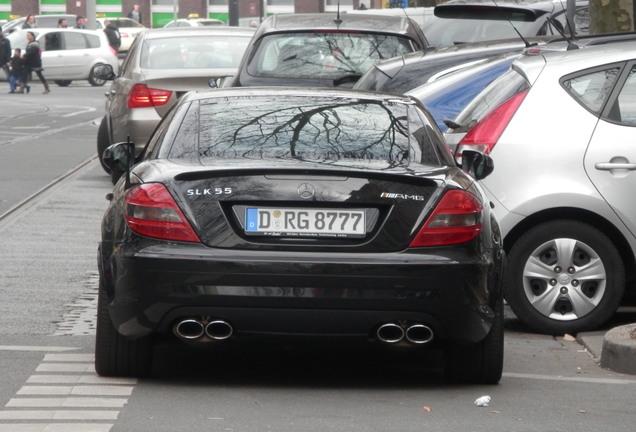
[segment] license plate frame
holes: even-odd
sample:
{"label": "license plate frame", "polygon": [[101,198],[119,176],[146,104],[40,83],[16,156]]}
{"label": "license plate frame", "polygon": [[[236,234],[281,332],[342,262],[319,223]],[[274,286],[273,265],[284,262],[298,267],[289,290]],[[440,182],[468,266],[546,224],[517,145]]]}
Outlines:
{"label": "license plate frame", "polygon": [[259,207],[247,206],[245,210],[245,222],[244,231],[245,235],[292,237],[318,237],[341,238],[360,238],[366,235],[367,214],[365,209],[339,208],[328,209],[324,208],[274,207],[267,206]]}

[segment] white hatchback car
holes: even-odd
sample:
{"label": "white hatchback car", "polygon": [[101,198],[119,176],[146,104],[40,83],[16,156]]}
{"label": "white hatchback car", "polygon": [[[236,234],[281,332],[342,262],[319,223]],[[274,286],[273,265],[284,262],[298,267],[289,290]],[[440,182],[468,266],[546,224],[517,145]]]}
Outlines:
{"label": "white hatchback car", "polygon": [[117,53],[109,46],[107,38],[103,31],[83,30],[67,28],[36,28],[16,30],[7,37],[10,41],[12,49],[19,48],[24,51],[27,45],[27,32],[30,31],[34,33],[42,51],[42,62],[45,78],[61,86],[67,86],[74,80],[88,80],[92,86],[103,86],[106,82],[94,76],[94,66],[101,64],[110,64],[116,72],[118,68],[118,62]]}
{"label": "white hatchback car", "polygon": [[589,45],[579,49],[551,52],[549,44],[513,63],[512,68],[486,88],[456,119],[457,126],[470,128],[457,144],[456,155],[467,149],[484,151],[493,158],[496,169],[482,184],[490,198],[501,227],[508,256],[505,283],[505,296],[516,315],[528,326],[540,332],[555,334],[573,333],[598,328],[614,314],[625,292],[631,293],[636,274],[636,87],[636,41],[608,41],[595,46]]}

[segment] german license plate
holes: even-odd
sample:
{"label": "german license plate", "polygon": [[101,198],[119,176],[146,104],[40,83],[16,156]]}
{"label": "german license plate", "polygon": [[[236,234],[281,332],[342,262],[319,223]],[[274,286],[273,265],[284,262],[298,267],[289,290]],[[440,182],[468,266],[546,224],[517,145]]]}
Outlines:
{"label": "german license plate", "polygon": [[246,234],[289,236],[344,237],[364,236],[366,232],[365,210],[351,209],[309,209],[287,208],[246,208],[246,221],[245,230]]}

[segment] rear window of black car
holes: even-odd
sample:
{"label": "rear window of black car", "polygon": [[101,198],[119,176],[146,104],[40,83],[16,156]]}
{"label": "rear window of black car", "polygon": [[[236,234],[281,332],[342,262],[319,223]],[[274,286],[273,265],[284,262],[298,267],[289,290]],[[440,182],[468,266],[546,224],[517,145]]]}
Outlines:
{"label": "rear window of black car", "polygon": [[328,163],[342,160],[369,161],[386,161],[389,166],[404,165],[415,162],[438,166],[440,162],[429,126],[418,114],[414,106],[401,102],[385,102],[351,99],[325,98],[271,98],[255,96],[223,99],[219,101],[212,99],[192,104],[181,125],[167,157],[171,159],[198,159],[203,163],[211,163],[219,159],[268,159],[272,158],[308,160]]}

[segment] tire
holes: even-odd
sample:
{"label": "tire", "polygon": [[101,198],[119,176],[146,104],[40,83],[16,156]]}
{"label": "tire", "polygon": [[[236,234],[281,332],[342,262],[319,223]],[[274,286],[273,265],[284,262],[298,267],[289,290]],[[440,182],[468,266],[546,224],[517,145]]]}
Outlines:
{"label": "tire", "polygon": [[100,163],[105,172],[109,174],[111,173],[111,169],[103,163],[103,153],[106,148],[110,145],[110,141],[108,133],[107,120],[105,115],[101,121],[98,129],[97,138],[97,152]]}
{"label": "tire", "polygon": [[54,81],[58,86],[62,87],[66,87],[68,86],[73,82],[70,80],[56,80]]}
{"label": "tire", "polygon": [[106,80],[100,79],[94,76],[94,68],[99,65],[94,65],[90,70],[88,79],[89,83],[93,86],[103,86],[106,82]]}
{"label": "tire", "polygon": [[151,375],[153,345],[151,337],[147,337],[135,340],[129,340],[117,332],[113,326],[108,310],[105,289],[100,275],[100,284],[99,288],[95,348],[95,369],[98,375],[106,377],[146,377]]}
{"label": "tire", "polygon": [[503,372],[504,350],[504,324],[503,301],[499,301],[496,311],[496,315],[488,335],[480,342],[470,345],[447,345],[444,350],[444,370],[446,380],[451,383],[482,384],[497,384],[500,380]]}
{"label": "tire", "polygon": [[512,309],[523,323],[536,332],[556,335],[571,334],[596,329],[610,318],[618,307],[625,289],[625,271],[623,262],[616,247],[607,236],[592,226],[581,222],[569,220],[556,220],[536,226],[520,237],[511,248],[504,278],[504,294]]}

